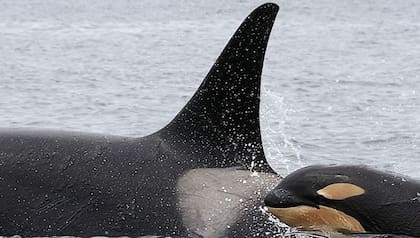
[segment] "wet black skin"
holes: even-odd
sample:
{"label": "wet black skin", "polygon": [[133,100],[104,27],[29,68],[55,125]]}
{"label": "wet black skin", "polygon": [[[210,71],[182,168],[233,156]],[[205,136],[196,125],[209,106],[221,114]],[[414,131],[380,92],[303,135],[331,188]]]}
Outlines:
{"label": "wet black skin", "polygon": [[[398,175],[375,170],[364,166],[310,166],[298,170],[292,173],[281,181],[279,185],[266,196],[265,201],[266,205],[270,207],[280,208],[291,207],[299,205],[306,205],[316,207],[321,205],[337,209],[355,218],[360,222],[367,232],[378,234],[388,234],[403,235],[420,237],[420,182],[415,180]],[[365,193],[361,195],[352,197],[342,200],[330,200],[322,196],[317,194],[317,191],[328,185],[336,183],[350,183],[358,186],[364,189]]]}
{"label": "wet black skin", "polygon": [[[0,235],[42,236],[67,235],[88,237],[96,235],[115,236],[130,236],[153,235],[197,237],[186,230],[176,203],[176,183],[178,178],[191,168],[225,168],[237,166],[243,169],[248,169],[254,157],[257,171],[272,172],[265,159],[261,142],[259,122],[260,81],[265,51],[270,33],[278,8],[276,4],[265,4],[253,11],[245,20],[225,48],[193,97],[169,125],[154,134],[140,138],[133,138],[71,132],[12,129],[0,130]],[[264,234],[260,226],[261,214],[254,217],[254,211],[243,212],[226,237],[245,237],[253,233]]]}

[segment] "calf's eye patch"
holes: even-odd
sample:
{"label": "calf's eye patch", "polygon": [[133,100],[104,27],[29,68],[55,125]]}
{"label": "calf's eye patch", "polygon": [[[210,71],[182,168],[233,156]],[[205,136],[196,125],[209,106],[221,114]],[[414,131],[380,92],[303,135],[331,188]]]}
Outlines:
{"label": "calf's eye patch", "polygon": [[317,191],[317,195],[318,194],[328,199],[333,200],[343,200],[354,196],[358,196],[364,194],[365,190],[362,188],[356,185],[349,183],[334,183],[336,184],[331,184]]}

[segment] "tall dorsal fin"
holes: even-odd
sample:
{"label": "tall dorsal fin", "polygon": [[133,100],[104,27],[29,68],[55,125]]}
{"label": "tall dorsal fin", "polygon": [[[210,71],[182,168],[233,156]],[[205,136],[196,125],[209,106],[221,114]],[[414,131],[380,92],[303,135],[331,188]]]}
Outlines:
{"label": "tall dorsal fin", "polygon": [[257,170],[272,171],[265,158],[261,141],[259,118],[260,86],[264,57],[270,33],[279,7],[272,3],[266,3],[253,11],[244,21],[232,37],[219,57],[192,98],[173,120],[159,132],[166,140],[176,143],[178,148],[180,142],[187,151],[186,146],[194,147],[195,157],[199,157],[198,166],[207,167],[220,167],[243,166],[250,167],[253,160]]}

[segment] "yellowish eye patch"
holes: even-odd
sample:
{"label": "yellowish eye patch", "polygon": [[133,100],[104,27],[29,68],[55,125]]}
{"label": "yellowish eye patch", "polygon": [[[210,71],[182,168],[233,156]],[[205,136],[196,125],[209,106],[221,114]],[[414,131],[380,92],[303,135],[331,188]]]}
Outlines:
{"label": "yellowish eye patch", "polygon": [[317,191],[317,195],[318,194],[328,199],[333,200],[343,200],[352,197],[361,195],[365,193],[364,189],[356,185],[349,183],[334,183],[336,184],[331,184]]}

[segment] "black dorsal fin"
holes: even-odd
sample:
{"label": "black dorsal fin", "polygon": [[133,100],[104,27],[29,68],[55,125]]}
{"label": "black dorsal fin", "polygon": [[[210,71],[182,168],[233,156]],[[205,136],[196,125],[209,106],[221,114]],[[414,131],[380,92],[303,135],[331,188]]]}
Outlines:
{"label": "black dorsal fin", "polygon": [[256,170],[272,171],[265,158],[261,141],[259,115],[260,91],[260,84],[264,58],[268,40],[279,7],[272,3],[266,3],[254,10],[244,21],[232,37],[225,48],[192,98],[173,120],[158,133],[168,141],[176,143],[178,148],[180,142],[186,150],[193,150],[199,167],[220,167],[243,166],[250,167],[253,163]]}

